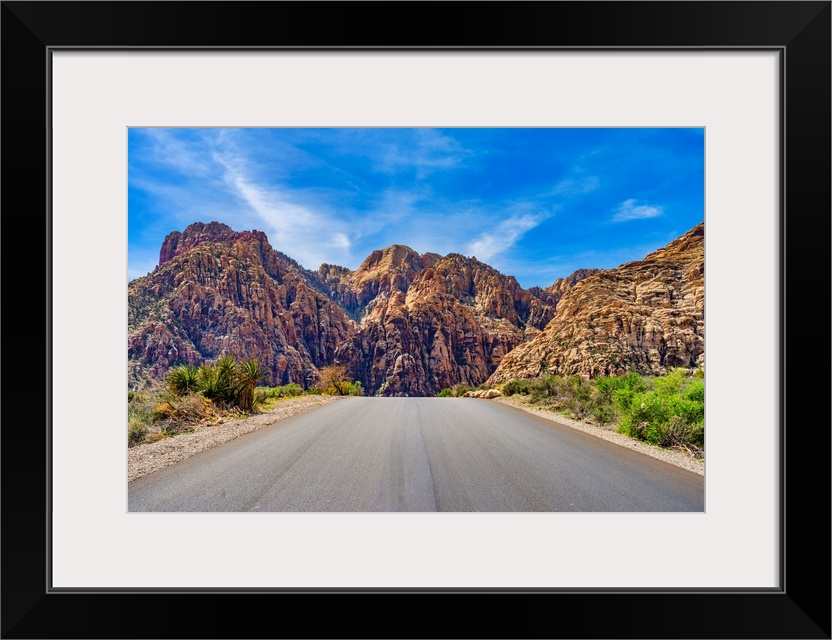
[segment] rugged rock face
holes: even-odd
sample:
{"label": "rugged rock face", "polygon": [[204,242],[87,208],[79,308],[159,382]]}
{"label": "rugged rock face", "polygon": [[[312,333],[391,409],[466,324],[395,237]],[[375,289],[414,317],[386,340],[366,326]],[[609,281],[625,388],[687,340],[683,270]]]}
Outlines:
{"label": "rugged rock face", "polygon": [[[378,256],[376,251],[358,270],[355,287],[370,286],[375,295],[356,335],[339,349],[336,358],[349,364],[351,373],[371,393],[382,395],[433,395],[443,388],[458,384],[479,385],[496,369],[503,356],[524,341],[527,326],[537,331],[552,317],[552,309],[520,287],[513,277],[507,276],[476,260],[453,254],[440,259],[430,255],[421,271],[405,269],[375,268],[387,260],[388,256]],[[385,249],[402,256],[401,247]]]}
{"label": "rugged rock face", "polygon": [[355,330],[354,324],[338,306],[310,286],[297,264],[285,260],[269,246],[265,234],[258,231],[235,232],[225,225],[215,223],[190,225],[183,233],[175,232],[167,236],[160,253],[160,266],[151,274],[128,284],[128,351],[131,385],[138,386],[149,379],[162,377],[173,365],[184,363],[197,365],[227,352],[239,357],[257,356],[269,371],[268,380],[271,384],[306,383],[317,375],[317,367],[332,362],[337,345]]}
{"label": "rugged rock face", "polygon": [[[493,384],[511,379],[536,377],[545,371],[589,377],[633,371],[658,374],[674,367],[694,367],[704,363],[704,222],[665,247],[649,255],[643,260],[625,264],[617,268],[588,275],[564,293],[558,302],[555,316],[542,333],[508,354],[488,381]],[[549,290],[560,289],[557,282]]]}
{"label": "rugged rock face", "polygon": [[182,362],[197,365],[225,353],[259,358],[268,371],[268,384],[313,383],[321,366],[336,363],[346,364],[353,379],[359,380],[367,393],[378,395],[435,395],[441,388],[538,375],[544,369],[588,376],[632,370],[658,372],[673,366],[693,366],[703,360],[703,225],[643,260],[608,271],[582,269],[546,288],[522,289],[516,280],[471,257],[419,253],[401,244],[375,251],[354,271],[328,263],[312,272],[270,246],[264,233],[256,231],[237,232],[218,222],[196,224],[167,236],[160,250],[160,264],[153,273],[128,284],[128,350],[131,387],[164,376],[171,367]]}
{"label": "rugged rock face", "polygon": [[242,357],[257,356],[269,370],[269,384],[299,383],[307,385],[317,377],[317,367],[343,362],[368,393],[382,395],[430,395],[455,384],[479,385],[494,371],[504,355],[546,326],[555,313],[550,294],[532,295],[511,278],[478,261],[458,255],[420,254],[401,244],[373,252],[355,271],[326,263],[313,273],[270,247],[264,233],[257,231],[236,232],[221,223],[193,224],[183,232],[170,233],[160,251],[160,265],[151,275],[130,282],[128,348],[131,384],[139,387],[144,380],[161,377],[178,363],[199,364],[226,352]]}
{"label": "rugged rock face", "polygon": [[374,251],[354,272],[343,267],[325,264],[319,268],[318,275],[330,298],[337,303],[356,319],[365,315],[379,296],[387,297],[394,291],[406,292],[418,273],[432,265],[442,257],[437,254],[429,253],[421,255],[405,245],[393,245],[385,249]]}

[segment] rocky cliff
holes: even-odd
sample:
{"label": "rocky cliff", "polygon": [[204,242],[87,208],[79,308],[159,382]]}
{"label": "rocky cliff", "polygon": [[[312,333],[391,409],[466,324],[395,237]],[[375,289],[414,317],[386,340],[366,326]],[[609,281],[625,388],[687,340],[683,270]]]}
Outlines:
{"label": "rocky cliff", "polygon": [[690,366],[703,358],[702,225],[644,260],[609,271],[582,269],[544,289],[524,290],[514,279],[475,259],[457,255],[421,254],[402,244],[373,252],[355,271],[329,263],[312,272],[270,246],[264,233],[256,231],[237,232],[218,222],[196,224],[167,236],[160,250],[160,264],[153,273],[128,284],[128,350],[131,387],[162,377],[177,363],[199,364],[226,352],[241,357],[257,357],[268,370],[268,384],[298,383],[307,386],[316,380],[320,366],[342,363],[370,395],[435,395],[441,388],[538,375],[545,368],[589,375],[627,370],[656,371],[679,364]]}
{"label": "rocky cliff", "polygon": [[128,284],[128,353],[131,385],[139,386],[148,380],[161,377],[174,365],[184,363],[196,365],[226,352],[242,358],[256,356],[268,370],[270,384],[304,383],[315,378],[318,367],[333,362],[336,346],[353,334],[355,324],[339,306],[313,288],[297,264],[287,260],[270,247],[265,235],[257,231],[235,232],[225,225],[214,222],[209,224],[197,223],[167,236],[160,252],[160,265],[149,275]]}
{"label": "rocky cliff", "polygon": [[[704,222],[665,247],[647,256],[644,260],[628,263],[614,269],[589,274],[562,293],[554,317],[541,334],[507,354],[488,381],[493,384],[513,378],[531,378],[546,372],[581,375],[586,377],[635,371],[645,374],[660,374],[674,367],[694,367],[704,363]],[[548,291],[553,294],[562,286],[556,283]]]}
{"label": "rocky cliff", "polygon": [[375,251],[354,271],[328,263],[311,272],[270,246],[264,233],[257,231],[236,232],[221,223],[197,223],[167,236],[160,251],[160,264],[153,273],[128,285],[128,349],[131,386],[162,377],[175,364],[199,364],[226,352],[241,357],[257,356],[268,370],[270,384],[300,383],[307,386],[316,379],[319,366],[343,362],[368,393],[383,395],[433,395],[444,387],[458,384],[479,385],[494,371],[504,355],[544,327],[554,315],[554,307],[543,297],[524,291],[513,277],[505,276],[483,263],[457,255],[420,254],[402,244]]}
{"label": "rocky cliff", "polygon": [[420,257],[421,270],[411,268],[416,262],[415,252],[399,245],[375,253],[355,272],[353,290],[372,291],[374,296],[368,304],[358,332],[338,350],[336,358],[349,364],[352,375],[361,381],[368,391],[384,395],[433,395],[443,388],[458,384],[479,385],[496,369],[503,356],[525,340],[528,330],[536,332],[548,322],[554,310],[539,299],[522,289],[513,277],[504,275],[477,260],[454,254],[441,258],[432,254]]}

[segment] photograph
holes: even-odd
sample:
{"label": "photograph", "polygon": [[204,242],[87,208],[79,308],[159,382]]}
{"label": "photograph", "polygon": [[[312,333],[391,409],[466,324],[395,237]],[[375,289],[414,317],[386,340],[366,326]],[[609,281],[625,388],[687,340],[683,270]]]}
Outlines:
{"label": "photograph", "polygon": [[128,511],[143,512],[705,512],[705,127],[217,128],[128,128],[127,403]]}
{"label": "photograph", "polygon": [[[819,372],[830,335],[811,330],[828,317],[830,230],[830,0],[791,2],[291,3],[29,2],[2,2],[4,267],[3,553],[2,638],[390,637],[389,625],[354,619],[356,601],[380,595],[410,636],[625,638],[830,638],[829,428],[817,428],[817,398],[828,398],[828,372]],[[465,632],[437,631],[437,616],[412,616],[424,597],[444,601]],[[500,596],[514,604],[548,604],[553,615],[475,615]],[[335,604],[321,622],[279,615],[301,598]],[[822,511],[796,508],[812,496]]]}

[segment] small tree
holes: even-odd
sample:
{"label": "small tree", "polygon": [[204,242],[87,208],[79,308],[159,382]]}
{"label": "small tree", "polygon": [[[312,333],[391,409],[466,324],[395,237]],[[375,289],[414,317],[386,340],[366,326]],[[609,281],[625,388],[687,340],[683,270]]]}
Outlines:
{"label": "small tree", "polygon": [[346,365],[340,364],[334,364],[319,369],[319,380],[316,386],[322,393],[332,395],[341,395],[342,383],[351,383],[346,374],[347,369]]}
{"label": "small tree", "polygon": [[347,375],[347,365],[337,364],[322,367],[319,372],[319,380],[316,386],[321,393],[329,395],[352,396],[359,396],[363,395],[363,389],[360,381],[353,382],[351,378]]}

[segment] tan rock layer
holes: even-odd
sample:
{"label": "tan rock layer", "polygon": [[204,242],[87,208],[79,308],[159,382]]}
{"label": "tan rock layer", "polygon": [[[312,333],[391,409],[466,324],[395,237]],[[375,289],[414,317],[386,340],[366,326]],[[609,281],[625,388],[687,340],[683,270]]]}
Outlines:
{"label": "tan rock layer", "polygon": [[704,222],[681,237],[642,260],[587,276],[564,294],[559,301],[555,316],[542,333],[517,348],[505,357],[488,381],[493,384],[515,378],[532,378],[547,372],[580,375],[586,377],[635,371],[645,374],[661,374],[674,367],[694,367],[704,364]]}

